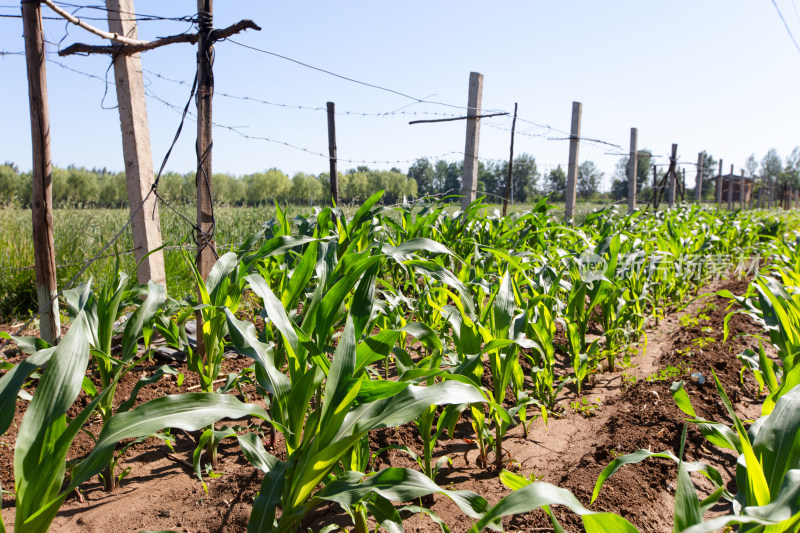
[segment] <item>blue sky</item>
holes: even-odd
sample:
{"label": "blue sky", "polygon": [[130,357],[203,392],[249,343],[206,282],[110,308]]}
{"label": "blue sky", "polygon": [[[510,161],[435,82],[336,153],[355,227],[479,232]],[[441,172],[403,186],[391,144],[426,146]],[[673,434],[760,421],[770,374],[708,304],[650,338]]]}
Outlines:
{"label": "blue sky", "polygon": [[[248,17],[264,28],[232,39],[277,53],[350,77],[437,102],[465,107],[470,70],[484,74],[483,109],[511,110],[518,101],[520,118],[515,151],[533,154],[543,170],[567,162],[568,142],[550,139],[564,134],[535,126],[531,122],[568,131],[573,99],[583,103],[583,135],[628,147],[630,127],[639,128],[639,146],[665,155],[675,141],[682,161],[694,162],[702,149],[740,168],[752,152],[760,159],[773,146],[785,157],[798,143],[800,56],[770,0],[592,1],[588,0],[511,2],[429,1],[266,2],[219,0],[215,4],[215,24],[218,28]],[[224,96],[220,93],[313,108],[334,100],[339,112],[382,113],[404,108],[409,112],[463,113],[456,107],[416,103],[400,96],[352,83],[224,41],[216,46],[214,121],[249,135],[278,141],[249,140],[222,128],[214,129],[213,171],[243,174],[276,167],[291,175],[298,171],[317,173],[327,170],[327,158],[279,144],[283,142],[317,153],[328,154],[325,111],[278,107]],[[123,169],[117,110],[101,108],[105,82],[69,71],[54,62],[103,78],[109,65],[109,57],[52,56],[47,68],[54,163]],[[339,156],[377,168],[406,167],[417,157],[447,154],[454,161],[464,149],[464,122],[411,125],[407,121],[428,116],[393,115],[382,117],[339,114],[337,122]],[[16,162],[22,169],[30,169],[30,137],[24,57],[15,55],[0,56],[3,127],[0,131],[0,160]],[[191,83],[195,66],[195,47],[180,44],[145,53],[142,58],[149,93],[175,106],[184,106],[190,88],[155,75]],[[151,96],[147,104],[156,168],[169,146],[180,117],[176,111]],[[485,119],[481,132],[480,157],[487,159],[507,159],[511,118]],[[99,39],[72,25],[66,38],[64,22],[45,21],[46,35],[52,51],[77,41],[101,44]],[[182,172],[194,170],[194,122],[189,122],[166,168]],[[606,187],[618,157],[616,148],[583,142],[579,158],[594,161],[606,174]],[[197,3],[138,0],[136,12],[169,16],[192,15]],[[23,49],[21,20],[0,17],[0,50],[15,52]],[[140,24],[140,38],[147,39],[185,31],[187,23],[157,21]],[[776,0],[791,30],[800,38],[799,0]],[[109,86],[105,107],[115,105],[114,87]],[[18,14],[16,3],[7,3],[0,13]],[[77,15],[102,16],[102,11],[81,10]],[[341,170],[360,163],[340,163]]]}

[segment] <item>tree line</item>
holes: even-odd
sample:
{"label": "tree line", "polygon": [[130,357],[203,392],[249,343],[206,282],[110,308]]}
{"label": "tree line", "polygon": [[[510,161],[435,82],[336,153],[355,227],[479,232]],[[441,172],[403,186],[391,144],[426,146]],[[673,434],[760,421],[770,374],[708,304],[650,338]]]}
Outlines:
{"label": "tree line", "polygon": [[[379,190],[384,189],[383,203],[390,204],[426,196],[456,196],[461,194],[463,162],[418,158],[404,173],[401,169],[377,170],[362,165],[339,174],[338,178],[340,203],[358,204]],[[239,206],[260,206],[275,202],[302,205],[330,205],[330,182],[328,172],[316,175],[299,172],[290,177],[279,169],[273,169],[241,176],[224,173],[213,174],[213,197],[217,204]],[[60,207],[123,207],[127,205],[125,174],[102,169],[71,166],[53,169],[52,193],[54,205]],[[567,182],[566,169],[559,165],[542,173],[533,155],[523,153],[514,158],[512,172],[510,199],[517,203],[533,202],[548,193],[554,201],[563,201]],[[746,175],[776,186],[776,194],[790,187],[800,188],[800,147],[796,147],[784,161],[774,147],[759,161],[753,154],[748,158],[743,169]],[[0,206],[30,207],[31,194],[30,172],[22,172],[12,163],[0,164]],[[504,199],[509,165],[508,161],[478,161],[478,195],[485,195],[487,203],[499,203]],[[169,202],[176,204],[195,204],[195,173],[168,172],[161,176],[159,192]],[[593,161],[584,161],[578,168],[577,195],[582,200],[596,199],[604,175]],[[642,201],[649,201],[653,192],[653,153],[645,149],[638,153],[637,196]],[[601,196],[614,200],[626,200],[628,193],[628,156],[618,161],[612,175],[611,191]],[[718,173],[718,161],[710,154],[704,152],[703,200],[713,201],[715,194],[714,176]],[[694,191],[695,169],[687,173],[687,191]],[[656,166],[656,181],[660,182],[668,166]]]}
{"label": "tree line", "polygon": [[[404,197],[411,199],[429,196],[447,197],[461,194],[463,162],[419,158],[404,173],[401,169],[377,170],[361,165],[338,175],[340,203],[358,204],[379,190],[385,190],[382,201],[387,204],[400,202]],[[238,176],[217,172],[212,179],[214,200],[216,204],[239,206],[260,206],[275,202],[299,205],[330,204],[330,182],[328,172],[316,175],[299,172],[290,177],[280,170],[273,168],[262,172]],[[53,169],[52,196],[56,207],[98,207],[117,208],[128,205],[124,172],[114,172],[104,168],[69,167]],[[513,161],[512,200],[517,203],[535,200],[545,194],[552,194],[555,199],[562,199],[566,188],[566,173],[560,166],[544,174],[540,173],[535,158],[528,154],[521,154]],[[30,207],[31,179],[29,172],[22,172],[12,163],[0,164],[0,205]],[[478,192],[487,196],[488,203],[497,203],[504,198],[509,161],[480,161],[478,171]],[[166,172],[160,179],[159,191],[166,201],[176,204],[194,204],[196,196],[195,173]],[[597,192],[602,175],[593,163],[587,161],[580,166],[578,191],[580,196],[588,199]]]}
{"label": "tree line", "polygon": [[[299,205],[330,204],[330,184],[328,172],[316,175],[299,172],[290,178],[286,173],[274,168],[266,171],[240,176],[217,172],[212,176],[214,202],[218,204],[237,206],[255,206],[271,204],[275,202]],[[128,205],[125,172],[113,172],[103,169],[69,166],[69,168],[53,168],[52,193],[54,205],[58,207],[95,207],[118,208]],[[396,167],[388,171],[374,170],[361,166],[343,173],[338,176],[340,203],[360,203],[377,191],[384,189],[384,203],[402,202],[403,197],[413,198],[418,196],[416,182]],[[30,207],[31,177],[29,172],[20,172],[13,163],[0,164],[0,206]],[[196,203],[195,173],[166,172],[160,177],[159,193],[168,202],[179,205]]]}

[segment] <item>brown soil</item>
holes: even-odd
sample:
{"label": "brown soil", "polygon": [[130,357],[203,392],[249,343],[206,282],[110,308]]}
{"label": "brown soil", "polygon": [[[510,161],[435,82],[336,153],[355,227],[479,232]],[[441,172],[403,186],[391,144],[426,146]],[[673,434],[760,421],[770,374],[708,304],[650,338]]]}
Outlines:
{"label": "brown soil", "polygon": [[[737,335],[758,332],[758,327],[739,314],[730,321],[731,338],[723,345],[722,329],[728,301],[714,296],[697,301],[682,312],[670,316],[648,330],[647,349],[627,369],[593,375],[583,394],[597,407],[582,414],[569,406],[577,398],[574,390],[562,390],[562,417],[551,417],[547,427],[539,418],[531,424],[527,440],[519,426],[512,429],[504,442],[512,470],[567,488],[587,507],[599,472],[617,455],[645,448],[655,451],[670,450],[677,454],[685,417],[670,398],[670,382],[683,379],[698,415],[719,421],[729,421],[713,384],[712,371],[716,372],[743,420],[757,418],[761,410],[753,377],[746,377],[744,387],[739,381],[740,364],[735,357],[745,346],[755,347],[755,340]],[[221,445],[219,471],[224,474],[216,479],[206,478],[208,493],[185,465],[167,456],[171,452],[161,440],[151,438],[130,448],[120,466],[133,468],[118,490],[110,494],[103,492],[96,478],[82,487],[82,501],[76,495],[66,501],[54,524],[53,531],[76,532],[171,530],[196,533],[243,531],[262,476],[246,463],[234,441]],[[652,459],[622,468],[607,481],[592,509],[618,512],[644,532],[671,531],[677,466],[669,460]],[[477,464],[478,453],[469,419],[462,416],[453,438],[439,441],[434,457],[450,456],[453,467],[443,466],[436,481],[443,488],[473,490],[494,504],[510,491],[499,482],[495,469]],[[735,457],[708,444],[696,428],[689,427],[685,457],[709,463],[721,472],[732,491]],[[414,423],[398,428],[379,430],[370,435],[371,453],[395,443],[405,445],[421,453],[421,443]],[[13,443],[25,402],[19,402],[14,426],[0,440],[0,482],[7,491],[13,486]],[[466,531],[471,523],[448,498],[437,495],[432,508],[455,531]],[[307,525],[313,532],[332,522],[350,528],[349,518],[335,506],[322,506],[310,514]],[[549,519],[540,511],[504,520],[504,529],[511,531],[550,530]],[[140,400],[182,391],[196,384],[196,379],[188,371],[182,388],[168,378],[141,391]],[[373,465],[377,469],[393,466],[418,467],[406,453],[391,449],[376,456]],[[194,435],[177,431],[174,456],[191,462]],[[433,532],[441,530],[428,517],[410,516],[404,523],[407,531]],[[123,401],[141,374],[153,370],[155,366],[130,372],[116,396]],[[581,530],[580,518],[559,507],[554,512],[567,530]],[[729,289],[737,295],[745,291],[746,281],[721,281],[707,290]],[[13,494],[3,497],[3,517],[7,525],[14,524]],[[82,457],[91,448],[91,438],[78,438],[70,458]],[[234,372],[252,363],[246,359],[225,360],[224,372]],[[662,380],[646,379],[671,366],[681,371]],[[709,316],[695,324],[681,325],[680,315],[696,317],[703,312]],[[701,493],[711,487],[703,477],[691,475]],[[690,376],[698,372],[706,379],[702,385]],[[721,514],[727,510],[721,505],[711,512]],[[97,421],[90,431],[99,432]]]}

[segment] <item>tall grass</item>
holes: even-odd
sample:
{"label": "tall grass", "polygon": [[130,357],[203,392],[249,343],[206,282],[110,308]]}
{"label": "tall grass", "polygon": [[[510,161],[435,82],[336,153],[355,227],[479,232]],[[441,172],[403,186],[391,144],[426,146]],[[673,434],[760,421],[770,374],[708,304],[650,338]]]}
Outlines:
{"label": "tall grass", "polygon": [[[27,316],[36,309],[35,273],[32,267],[34,260],[30,210],[15,208],[1,208],[0,213],[0,322]],[[92,258],[123,226],[130,215],[127,209],[65,209],[54,210],[54,235],[58,282],[60,288],[77,273],[86,261]],[[243,241],[253,234],[275,215],[275,207],[218,207],[215,211],[217,226],[215,237],[218,247],[222,249]],[[135,256],[128,252],[133,249],[132,234],[128,228],[105,254],[113,256],[94,261],[77,282],[92,278],[102,282],[114,274],[116,252],[120,252],[120,260],[124,270],[133,274],[131,283],[135,282]],[[164,255],[170,294],[180,295],[194,290],[191,273],[179,249],[166,249]],[[187,253],[192,254],[191,226],[173,212],[163,207],[160,212],[163,242],[168,247],[188,245]],[[177,208],[185,216],[191,220],[195,218],[194,205]]]}

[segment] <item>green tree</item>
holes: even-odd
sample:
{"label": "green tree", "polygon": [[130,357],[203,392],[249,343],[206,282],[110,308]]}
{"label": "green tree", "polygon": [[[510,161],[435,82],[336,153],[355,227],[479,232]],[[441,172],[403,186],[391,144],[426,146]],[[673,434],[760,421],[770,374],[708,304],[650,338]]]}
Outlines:
{"label": "green tree", "polygon": [[580,198],[586,200],[590,199],[598,192],[600,183],[602,179],[603,174],[592,161],[585,161],[578,166],[578,172],[577,193]]}
{"label": "green tree", "polygon": [[555,169],[551,169],[548,173],[545,179],[546,187],[546,191],[551,194],[551,198],[555,200],[563,200],[565,195],[567,179],[566,174],[561,165],[558,165]]}
{"label": "green tree", "polygon": [[418,194],[422,196],[436,194],[435,177],[435,173],[434,168],[430,161],[426,158],[419,158],[409,167],[407,177],[416,181]]}
{"label": "green tree", "polygon": [[98,180],[99,192],[99,205],[106,207],[123,207],[127,202],[127,190],[125,173],[119,173],[111,174],[107,173],[102,175],[102,179]]}
{"label": "green tree", "polygon": [[21,181],[22,179],[16,166],[12,163],[6,163],[0,166],[0,205],[19,204],[20,202]]}
{"label": "green tree", "polygon": [[279,170],[273,168],[261,173],[251,174],[245,178],[247,197],[247,203],[250,205],[265,205],[276,201],[283,202],[287,201],[290,195],[291,185],[288,176]]}
{"label": "green tree", "polygon": [[[611,191],[612,197],[616,200],[620,200],[628,197],[629,193],[629,175],[628,177],[630,156],[623,156],[616,164],[612,180]],[[637,198],[647,184],[650,173],[650,169],[652,162],[652,152],[646,149],[638,151],[637,156]]]}
{"label": "green tree", "polygon": [[449,163],[444,160],[439,160],[435,165],[436,182],[438,186],[437,192],[445,196],[461,195],[461,183],[463,171],[463,161]]}
{"label": "green tree", "polygon": [[[514,158],[512,173],[512,187],[513,197],[516,202],[526,202],[536,194],[538,181],[540,176],[535,159],[531,154],[523,153]],[[503,187],[503,194],[505,194],[505,187]]]}

